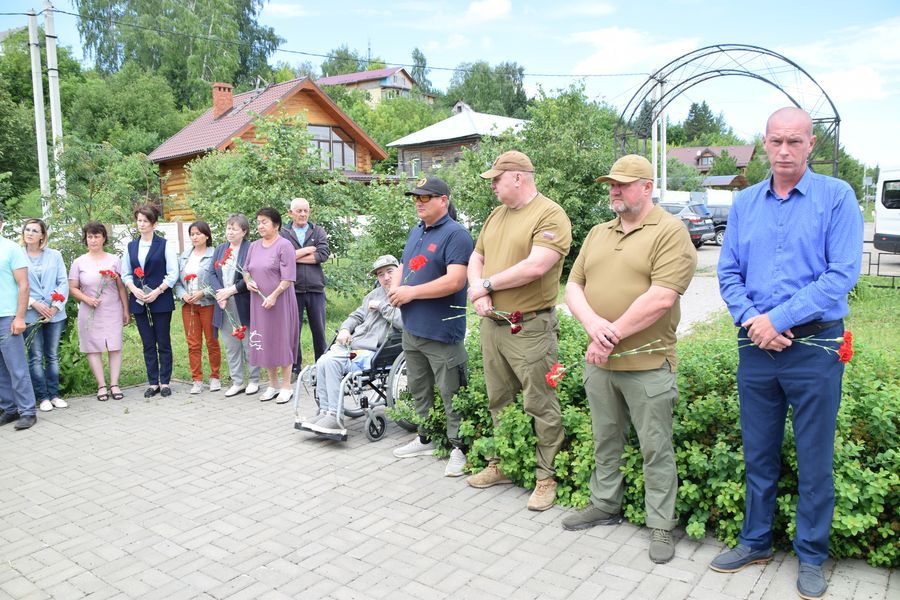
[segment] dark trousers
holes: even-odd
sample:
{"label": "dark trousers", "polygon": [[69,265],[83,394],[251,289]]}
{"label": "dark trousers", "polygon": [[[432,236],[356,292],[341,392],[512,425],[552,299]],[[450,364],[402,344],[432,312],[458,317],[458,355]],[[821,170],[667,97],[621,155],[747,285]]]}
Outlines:
{"label": "dark trousers", "polygon": [[151,314],[152,325],[146,313],[138,313],[133,315],[142,341],[144,358],[148,377],[148,383],[152,386],[160,384],[168,385],[171,379],[173,358],[170,335],[170,330],[172,311]]}
{"label": "dark trousers", "polygon": [[[794,341],[792,346],[781,352],[764,351],[752,346],[740,348],[737,376],[740,401],[740,414],[746,471],[746,511],[739,542],[757,550],[772,547],[772,529],[778,481],[781,470],[781,450],[788,405],[792,410],[792,423],[797,454],[799,495],[796,516],[796,532],[793,545],[800,562],[820,565],[828,558],[829,536],[834,506],[833,461],[836,418],[840,402],[843,367],[834,352]],[[843,324],[839,323],[812,336],[817,339],[838,338],[843,334]],[[816,344],[836,349],[840,342],[815,341]],[[739,337],[746,338],[746,330],[741,328]]]}
{"label": "dark trousers", "polygon": [[[325,334],[325,323],[326,301],[324,292],[305,292],[296,294],[300,325],[301,331],[304,323],[304,312],[308,318],[310,331],[312,336],[315,360],[319,359],[327,350],[327,344]],[[294,372],[299,372],[302,368],[302,343],[298,338],[297,362],[293,365]]]}

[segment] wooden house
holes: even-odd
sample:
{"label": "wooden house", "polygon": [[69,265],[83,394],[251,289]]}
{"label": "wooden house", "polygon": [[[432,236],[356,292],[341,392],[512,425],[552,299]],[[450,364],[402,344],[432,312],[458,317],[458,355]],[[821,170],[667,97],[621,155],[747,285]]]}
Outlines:
{"label": "wooden house", "polygon": [[403,67],[394,67],[325,77],[318,79],[316,83],[320,86],[328,85],[345,87],[349,89],[359,89],[365,91],[369,94],[368,104],[374,106],[384,99],[399,97],[409,97],[415,88],[427,104],[433,104],[435,99],[434,95],[421,89],[411,75]]}
{"label": "wooden house", "polygon": [[704,175],[709,171],[714,161],[724,150],[735,159],[739,175],[745,174],[747,165],[751,162],[755,153],[755,145],[749,144],[746,145],[668,148],[667,157],[674,158],[680,162],[695,169]]}
{"label": "wooden house", "polygon": [[187,183],[185,166],[191,161],[212,151],[232,148],[236,138],[259,143],[255,137],[254,114],[265,116],[282,112],[289,115],[304,113],[310,130],[314,137],[313,144],[319,151],[326,166],[354,180],[367,180],[372,172],[372,161],[387,159],[387,153],[355,123],[310,79],[302,78],[235,95],[231,85],[224,83],[213,83],[213,106],[149,154],[149,159],[160,167],[164,220],[193,220],[193,213],[185,201]]}

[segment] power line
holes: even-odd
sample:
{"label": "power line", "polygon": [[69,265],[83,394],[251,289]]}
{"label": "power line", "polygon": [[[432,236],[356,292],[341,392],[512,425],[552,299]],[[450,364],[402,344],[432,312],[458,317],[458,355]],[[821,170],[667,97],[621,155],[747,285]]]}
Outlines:
{"label": "power line", "polygon": [[[214,36],[191,34],[134,24],[108,17],[92,16],[86,16],[76,13],[53,8],[53,12],[72,16],[78,19],[100,21],[112,24],[141,30],[154,32],[163,35],[171,35],[190,39],[203,40],[226,45],[239,46],[253,46],[251,42],[227,40]],[[556,73],[531,73],[525,72],[524,76],[535,77],[554,77],[578,79],[583,78],[629,77],[640,76],[646,76],[650,74],[637,72],[629,73],[568,74]],[[281,48],[276,48],[274,52],[327,59],[341,58],[336,55]],[[465,69],[445,67],[426,66],[431,71],[469,72],[471,69]],[[413,67],[418,66],[410,63],[378,61],[388,65],[402,67]],[[373,61],[367,58],[357,58],[359,62],[368,64]],[[16,15],[27,15],[27,13],[8,13]]]}

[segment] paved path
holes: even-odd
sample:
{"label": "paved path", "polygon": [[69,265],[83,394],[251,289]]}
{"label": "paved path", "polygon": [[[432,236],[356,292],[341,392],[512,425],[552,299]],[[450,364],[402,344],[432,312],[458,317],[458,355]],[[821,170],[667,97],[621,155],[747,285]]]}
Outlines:
{"label": "paved path", "polygon": [[[294,430],[292,409],[243,396],[227,399],[220,393],[191,397],[180,383],[170,399],[143,400],[141,389],[126,389],[126,400],[100,403],[91,398],[72,399],[70,408],[40,415],[37,426],[26,432],[0,427],[0,599],[154,598],[167,599],[386,598],[461,599],[602,598],[728,600],[733,599],[778,600],[795,598],[796,559],[779,554],[772,563],[732,575],[712,573],[706,564],[723,547],[713,539],[690,540],[677,530],[676,558],[668,565],[655,565],[647,559],[648,531],[629,524],[568,533],[559,522],[568,511],[558,506],[539,514],[524,509],[529,491],[510,486],[475,491],[461,479],[443,478],[443,461],[431,458],[397,460],[389,451],[410,437],[391,423],[383,440],[368,443],[359,420],[351,425],[351,439],[343,444],[324,441]],[[861,561],[826,562],[832,600],[900,600],[900,573],[871,568]],[[684,301],[685,324],[696,322],[721,308],[713,277],[697,277]]]}

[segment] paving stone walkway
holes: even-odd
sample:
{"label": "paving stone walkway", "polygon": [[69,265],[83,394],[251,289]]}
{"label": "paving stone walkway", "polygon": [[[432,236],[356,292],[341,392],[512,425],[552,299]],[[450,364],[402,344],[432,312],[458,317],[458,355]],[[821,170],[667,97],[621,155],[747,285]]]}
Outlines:
{"label": "paving stone walkway", "polygon": [[[710,572],[706,564],[722,547],[716,540],[687,540],[679,529],[675,560],[665,566],[647,560],[648,531],[626,524],[571,533],[560,528],[563,507],[536,514],[525,509],[529,491],[510,486],[475,491],[461,479],[443,478],[443,462],[433,458],[395,460],[390,451],[411,435],[390,423],[384,440],[368,442],[359,419],[352,424],[348,443],[327,442],[293,429],[293,408],[244,396],[226,399],[221,393],[190,397],[187,385],[177,384],[172,398],[144,400],[141,389],[126,389],[126,400],[101,403],[91,398],[72,399],[70,408],[42,414],[33,430],[15,432],[9,424],[0,430],[0,599],[155,598],[167,599],[414,598],[527,599],[531,598],[764,599],[795,599],[796,560],[780,553],[772,563],[729,576]],[[826,564],[831,599],[900,599],[900,574],[854,561]]]}

